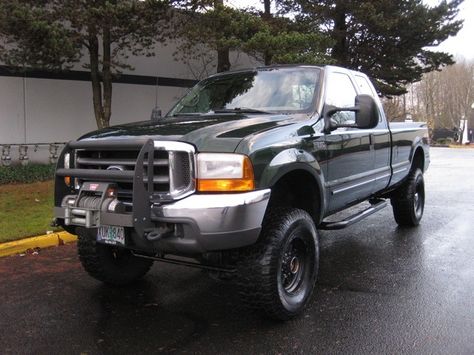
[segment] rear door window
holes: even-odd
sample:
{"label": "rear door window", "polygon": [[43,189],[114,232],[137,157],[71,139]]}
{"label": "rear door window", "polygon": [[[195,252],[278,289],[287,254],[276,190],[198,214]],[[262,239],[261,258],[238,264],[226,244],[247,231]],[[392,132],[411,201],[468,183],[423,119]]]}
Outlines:
{"label": "rear door window", "polygon": [[359,75],[355,75],[355,79],[359,90],[361,94],[365,94],[373,96],[375,96],[375,93],[372,88],[368,81],[365,77]]}

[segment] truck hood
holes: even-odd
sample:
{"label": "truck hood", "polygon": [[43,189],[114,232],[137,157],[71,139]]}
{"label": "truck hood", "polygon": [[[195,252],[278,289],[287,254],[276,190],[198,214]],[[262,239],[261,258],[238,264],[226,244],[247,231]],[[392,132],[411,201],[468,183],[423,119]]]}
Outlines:
{"label": "truck hood", "polygon": [[112,139],[143,138],[148,137],[155,140],[169,140],[187,142],[195,145],[198,151],[233,152],[241,140],[247,136],[271,129],[278,126],[283,126],[292,123],[302,115],[274,114],[251,115],[241,114],[213,114],[211,115],[172,117],[166,117],[156,121],[144,121],[114,126],[89,133],[81,137],[80,140],[107,140]]}

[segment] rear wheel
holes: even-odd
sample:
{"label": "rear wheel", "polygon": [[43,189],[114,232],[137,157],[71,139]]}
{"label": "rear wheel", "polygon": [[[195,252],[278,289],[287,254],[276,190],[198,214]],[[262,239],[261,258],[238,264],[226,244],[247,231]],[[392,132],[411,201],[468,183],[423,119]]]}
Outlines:
{"label": "rear wheel", "polygon": [[264,222],[261,236],[258,243],[244,250],[238,262],[238,278],[239,292],[243,300],[252,308],[263,311],[266,315],[274,319],[287,320],[301,313],[311,296],[318,275],[319,254],[318,235],[313,221],[307,212],[299,209],[291,208],[287,209],[277,209],[269,213]]}
{"label": "rear wheel", "polygon": [[78,229],[78,252],[81,263],[85,270],[93,277],[102,282],[113,285],[127,285],[143,277],[149,270],[153,264],[153,260],[136,257],[127,249],[97,243],[94,231],[82,228]]}
{"label": "rear wheel", "polygon": [[395,191],[391,198],[391,202],[395,220],[401,226],[417,226],[420,222],[423,216],[425,199],[424,180],[422,172],[418,167],[410,172],[406,182]]}

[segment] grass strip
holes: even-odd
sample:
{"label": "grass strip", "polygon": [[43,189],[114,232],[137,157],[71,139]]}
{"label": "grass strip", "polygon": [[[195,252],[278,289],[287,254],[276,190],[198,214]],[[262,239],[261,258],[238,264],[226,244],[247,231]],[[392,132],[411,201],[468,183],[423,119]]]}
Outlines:
{"label": "grass strip", "polygon": [[46,233],[48,231],[58,230],[49,226],[53,217],[53,180],[48,181],[37,182],[26,184],[18,184],[0,185],[0,242],[4,242],[21,239],[27,237]]}

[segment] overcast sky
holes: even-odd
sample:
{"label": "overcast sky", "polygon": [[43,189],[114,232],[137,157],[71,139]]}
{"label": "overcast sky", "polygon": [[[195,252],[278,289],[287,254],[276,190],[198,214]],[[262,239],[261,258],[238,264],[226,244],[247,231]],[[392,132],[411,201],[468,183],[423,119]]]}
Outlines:
{"label": "overcast sky", "polygon": [[[463,57],[467,59],[474,59],[474,0],[464,0],[464,2],[460,7],[459,18],[464,20],[464,25],[460,32],[454,37],[448,39],[434,50],[440,50],[448,52],[458,57]],[[253,6],[263,10],[263,6],[261,0],[225,0],[225,4],[236,7],[244,7]],[[422,0],[429,5],[437,5],[441,0]]]}
{"label": "overcast sky", "polygon": [[[474,57],[474,0],[464,0],[460,7],[459,18],[464,20],[463,28],[458,32],[457,36],[449,38],[438,47],[440,50],[448,52],[458,57],[463,57],[467,59],[473,59]],[[426,4],[435,5],[440,2],[437,0],[424,0]]]}

